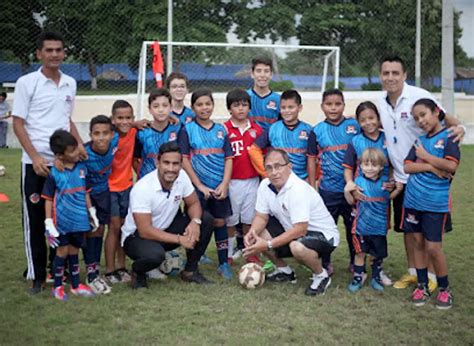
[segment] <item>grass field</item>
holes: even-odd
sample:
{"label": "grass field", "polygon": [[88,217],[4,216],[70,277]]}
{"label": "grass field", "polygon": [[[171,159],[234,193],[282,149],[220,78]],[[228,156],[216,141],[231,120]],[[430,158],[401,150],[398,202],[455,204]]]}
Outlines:
{"label": "grass field", "polygon": [[[21,227],[21,209],[19,189],[20,175],[20,150],[0,150],[0,163],[7,168],[6,176],[0,178],[0,191],[10,196],[10,203],[0,205],[0,344],[161,344],[317,344],[431,344],[458,345],[474,343],[474,251],[472,229],[474,222],[474,196],[472,187],[474,168],[474,146],[462,146],[462,163],[453,184],[454,214],[454,231],[446,236],[445,244],[455,305],[450,311],[439,311],[434,306],[434,299],[423,308],[415,308],[409,303],[410,290],[396,290],[390,287],[382,294],[374,292],[369,286],[353,296],[345,290],[351,276],[347,271],[347,247],[343,242],[334,254],[335,273],[331,287],[324,297],[308,298],[303,293],[309,282],[309,272],[296,265],[298,284],[265,284],[263,288],[253,291],[241,289],[236,280],[226,283],[216,275],[214,265],[201,266],[202,271],[217,284],[203,287],[183,283],[176,276],[164,281],[152,282],[149,289],[137,292],[124,285],[114,286],[112,294],[89,299],[72,298],[64,303],[50,298],[48,291],[34,297],[27,295],[28,284],[21,275],[25,267],[23,241]],[[389,232],[389,255],[384,270],[395,279],[404,273],[405,262],[401,235]],[[209,254],[215,259],[215,247],[211,244]]]}

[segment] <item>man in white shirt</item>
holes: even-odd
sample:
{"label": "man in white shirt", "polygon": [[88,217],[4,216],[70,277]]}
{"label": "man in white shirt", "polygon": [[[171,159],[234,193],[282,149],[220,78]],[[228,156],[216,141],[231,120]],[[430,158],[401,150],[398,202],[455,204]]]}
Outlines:
{"label": "man in white shirt", "polygon": [[[144,176],[134,186],[130,194],[129,210],[122,229],[121,243],[127,256],[134,260],[132,267],[132,288],[147,288],[146,273],[156,268],[164,261],[166,252],[182,246],[186,249],[187,257],[187,263],[180,277],[185,281],[200,284],[207,284],[211,282],[198,271],[198,262],[208,246],[213,230],[213,218],[207,213],[203,214],[198,197],[189,177],[182,168],[182,156],[176,142],[167,142],[160,147],[157,159],[157,169]],[[181,200],[185,203],[187,215],[183,214],[180,209]]]}
{"label": "man in white shirt", "polygon": [[267,276],[267,281],[296,283],[296,277],[294,272],[285,262],[282,258],[292,256],[299,262],[309,268],[313,273],[312,282],[304,293],[311,296],[324,294],[331,282],[331,278],[322,266],[320,258],[331,253],[339,244],[339,233],[335,223],[318,193],[308,184],[293,173],[288,155],[284,150],[272,149],[265,156],[264,167],[269,177],[261,182],[257,192],[256,213],[249,231],[244,240],[246,247],[244,251],[245,256],[251,256],[263,252],[268,256],[277,267],[275,271]]}
{"label": "man in white shirt", "polygon": [[13,114],[13,129],[23,149],[21,187],[23,203],[23,225],[25,248],[28,265],[26,278],[34,281],[30,293],[35,294],[43,290],[46,277],[46,266],[47,248],[44,234],[45,230],[44,224],[45,216],[44,200],[40,197],[49,169],[53,163],[54,156],[49,146],[49,139],[55,130],[62,129],[70,131],[78,141],[82,159],[86,157],[82,141],[74,124],[71,119],[76,91],[76,81],[60,71],[60,66],[65,56],[64,41],[60,33],[50,32],[43,32],[38,38],[36,56],[42,62],[42,66],[39,70],[20,77],[16,83],[14,97]]}

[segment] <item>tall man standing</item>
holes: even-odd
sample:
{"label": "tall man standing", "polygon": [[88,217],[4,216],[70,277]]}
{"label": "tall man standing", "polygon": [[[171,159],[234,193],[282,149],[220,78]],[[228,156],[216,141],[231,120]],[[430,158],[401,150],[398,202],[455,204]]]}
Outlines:
{"label": "tall man standing", "polygon": [[38,38],[36,56],[42,63],[41,68],[18,79],[15,89],[13,111],[13,129],[23,149],[21,184],[23,219],[24,242],[28,266],[26,279],[34,281],[29,293],[34,294],[38,293],[43,289],[46,276],[47,249],[44,235],[45,231],[44,221],[45,217],[44,201],[40,197],[50,167],[53,163],[54,156],[49,147],[49,138],[56,129],[63,129],[71,132],[80,144],[81,156],[85,158],[85,152],[79,134],[71,118],[76,92],[76,81],[59,70],[65,56],[63,37],[59,33],[51,32],[42,32]]}

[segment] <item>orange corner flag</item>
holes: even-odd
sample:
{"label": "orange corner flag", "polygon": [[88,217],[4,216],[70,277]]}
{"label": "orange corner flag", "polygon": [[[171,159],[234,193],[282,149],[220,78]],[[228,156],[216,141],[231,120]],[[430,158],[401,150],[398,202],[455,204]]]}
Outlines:
{"label": "orange corner flag", "polygon": [[152,44],[153,54],[153,61],[152,65],[153,71],[155,77],[156,85],[159,88],[163,87],[163,82],[162,78],[164,73],[164,65],[161,52],[160,46],[158,42],[159,41],[154,41],[153,46]]}

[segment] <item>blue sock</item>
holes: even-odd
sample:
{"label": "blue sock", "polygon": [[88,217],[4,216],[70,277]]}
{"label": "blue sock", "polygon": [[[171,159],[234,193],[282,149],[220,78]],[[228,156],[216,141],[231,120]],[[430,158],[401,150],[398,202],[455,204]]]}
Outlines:
{"label": "blue sock", "polygon": [[99,275],[99,272],[101,257],[103,242],[103,238],[102,236],[100,237],[95,237],[93,238],[95,243],[94,250],[94,260],[96,264],[96,274]]}
{"label": "blue sock", "polygon": [[382,266],[383,260],[381,259],[374,259],[371,267],[372,269],[372,278],[376,279],[376,280],[380,281],[380,273],[382,270]]}
{"label": "blue sock", "polygon": [[80,279],[80,275],[79,256],[77,255],[70,255],[68,256],[70,275],[71,285],[73,289],[76,289],[79,285]]}
{"label": "blue sock", "polygon": [[437,282],[440,290],[446,290],[449,286],[448,275],[440,277],[437,276]]}
{"label": "blue sock", "polygon": [[87,273],[87,277],[89,282],[93,281],[97,276],[96,272],[95,251],[95,247],[96,243],[94,239],[96,238],[92,237],[87,237],[86,240],[86,246],[83,250],[84,261],[86,266]]}
{"label": "blue sock", "polygon": [[228,237],[227,226],[225,225],[223,226],[214,228],[214,235],[216,244],[219,263],[219,265],[221,265],[228,262]]}
{"label": "blue sock", "polygon": [[65,262],[66,258],[57,256],[56,255],[53,261],[54,282],[54,286],[55,288],[63,285],[63,281]]}
{"label": "blue sock", "polygon": [[364,265],[360,266],[358,265],[354,265],[354,275],[353,279],[357,281],[357,282],[361,282],[363,277],[364,269]]}
{"label": "blue sock", "polygon": [[428,272],[427,268],[421,268],[423,269],[416,268],[418,284],[423,286],[426,288],[428,284]]}

